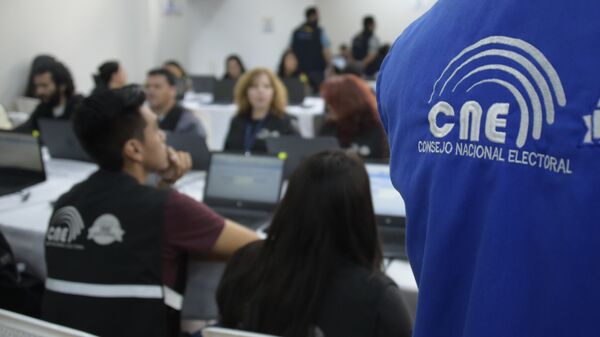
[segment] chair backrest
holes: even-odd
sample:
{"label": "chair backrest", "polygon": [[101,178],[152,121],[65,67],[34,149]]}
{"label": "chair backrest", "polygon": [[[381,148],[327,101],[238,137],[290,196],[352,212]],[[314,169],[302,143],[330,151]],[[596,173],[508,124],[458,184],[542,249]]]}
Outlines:
{"label": "chair backrest", "polygon": [[202,330],[202,335],[206,337],[276,337],[276,336],[257,333],[231,329],[213,327],[209,327]]}
{"label": "chair backrest", "polygon": [[6,111],[2,105],[0,105],[0,129],[7,130],[13,129],[12,128],[13,126],[11,121],[10,120]]}
{"label": "chair backrest", "polygon": [[7,337],[94,337],[94,335],[43,321],[5,310],[0,309],[0,336]]}

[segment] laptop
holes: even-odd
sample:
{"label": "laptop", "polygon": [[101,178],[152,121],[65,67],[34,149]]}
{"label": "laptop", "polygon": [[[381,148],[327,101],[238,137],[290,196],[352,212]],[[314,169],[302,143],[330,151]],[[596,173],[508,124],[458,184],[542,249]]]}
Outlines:
{"label": "laptop", "polygon": [[390,175],[389,164],[385,163],[366,163],[366,169],[369,176],[374,209],[379,232],[382,240],[384,257],[395,259],[393,258],[407,259],[405,243],[405,218],[406,214],[405,205],[401,195],[396,191],[391,182]]}
{"label": "laptop", "polygon": [[213,104],[232,104],[234,101],[234,88],[237,81],[230,79],[224,79],[216,82],[214,87],[213,94]]}
{"label": "laptop", "polygon": [[48,150],[52,158],[67,159],[90,162],[94,162],[81,146],[72,127],[71,121],[67,120],[48,119],[42,118],[38,120],[41,138]]}
{"label": "laptop", "polygon": [[0,196],[14,193],[46,180],[46,174],[41,152],[41,147],[38,139],[30,135],[5,131],[0,131],[0,171]]}
{"label": "laptop", "polygon": [[187,133],[178,133],[168,132],[167,135],[166,144],[178,151],[184,151],[190,153],[192,160],[192,170],[207,171],[210,158],[210,154],[205,139],[194,133],[189,132]]}
{"label": "laptop", "polygon": [[286,164],[285,162],[284,177],[285,179],[289,178],[293,172],[303,160],[312,155],[322,151],[339,149],[340,147],[337,138],[333,137],[304,138],[296,136],[280,136],[282,137],[265,138],[268,154],[279,155],[285,152]]}
{"label": "laptop", "polygon": [[306,92],[305,91],[305,85],[297,78],[288,78],[282,80],[287,90],[288,94],[288,105],[302,105],[304,101]]}
{"label": "laptop", "polygon": [[280,199],[284,165],[284,161],[276,157],[270,156],[248,156],[243,154],[221,153],[213,153],[207,173],[203,201],[221,215],[252,229],[257,229],[269,224],[272,213]]}
{"label": "laptop", "polygon": [[212,93],[216,84],[217,80],[214,76],[207,75],[201,76],[203,75],[191,75],[190,78],[192,82],[193,91],[197,93]]}

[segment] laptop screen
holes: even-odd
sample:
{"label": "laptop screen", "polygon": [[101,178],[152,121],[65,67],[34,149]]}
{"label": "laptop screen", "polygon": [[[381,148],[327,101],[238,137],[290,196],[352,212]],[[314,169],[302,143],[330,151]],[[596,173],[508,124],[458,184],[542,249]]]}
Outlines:
{"label": "laptop screen", "polygon": [[206,185],[205,198],[209,198],[233,200],[241,200],[254,202],[274,204],[278,202],[280,193],[284,162],[276,157],[248,156],[237,154],[216,153],[212,155]]}
{"label": "laptop screen", "polygon": [[0,162],[0,169],[3,171],[19,170],[28,171],[32,173],[38,173],[42,176],[44,176],[44,168],[38,141],[37,139],[29,135],[6,132],[0,132]]}
{"label": "laptop screen", "polygon": [[406,214],[404,202],[400,194],[396,191],[391,182],[390,176],[389,165],[387,164],[380,164],[366,163],[366,169],[369,177],[375,214],[380,215],[401,217],[405,217]]}

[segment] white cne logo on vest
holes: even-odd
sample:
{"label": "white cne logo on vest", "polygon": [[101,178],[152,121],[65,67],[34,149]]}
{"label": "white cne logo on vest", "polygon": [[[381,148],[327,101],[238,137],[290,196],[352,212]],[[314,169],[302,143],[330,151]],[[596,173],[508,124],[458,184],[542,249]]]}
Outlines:
{"label": "white cne logo on vest", "polygon": [[111,214],[104,214],[96,219],[91,227],[89,228],[87,238],[91,240],[100,245],[108,245],[118,241],[119,242],[123,242],[123,236],[125,233],[121,226],[120,222],[117,217]]}
{"label": "white cne logo on vest", "polygon": [[[449,92],[453,93],[460,89],[468,92],[480,86],[498,86],[507,91],[514,97],[520,111],[519,127],[515,143],[516,147],[505,152],[507,119],[510,109],[510,104],[506,102],[498,102],[491,105],[484,116],[484,108],[475,100],[466,101],[458,110],[446,101],[440,100],[433,105],[428,114],[430,132],[436,138],[444,138],[457,129],[460,141],[455,143],[444,141],[418,141],[418,151],[422,153],[447,154],[531,166],[562,174],[571,174],[570,159],[556,157],[542,153],[520,150],[530,139],[529,129],[534,140],[540,140],[544,123],[550,125],[554,123],[557,109],[566,105],[567,101],[562,83],[556,70],[540,50],[526,41],[504,36],[492,36],[483,39],[467,47],[451,60],[434,83],[428,103],[433,104],[434,100]],[[481,60],[490,57],[501,58],[508,61],[507,64],[481,64]],[[491,72],[496,73],[503,72],[512,80],[517,80],[512,83],[505,79],[480,77]],[[478,144],[482,137],[480,128],[483,123],[484,137],[492,143],[500,146]],[[458,126],[452,121],[440,121],[440,116],[453,117],[458,113]],[[482,79],[467,88],[467,83],[475,75]],[[525,69],[526,73],[522,73],[519,69]]]}
{"label": "white cne logo on vest", "polygon": [[82,249],[84,248],[82,244],[73,243],[80,235],[84,227],[84,223],[80,214],[76,208],[72,206],[66,206],[57,210],[52,217],[46,235],[46,245],[55,247],[73,249]]}

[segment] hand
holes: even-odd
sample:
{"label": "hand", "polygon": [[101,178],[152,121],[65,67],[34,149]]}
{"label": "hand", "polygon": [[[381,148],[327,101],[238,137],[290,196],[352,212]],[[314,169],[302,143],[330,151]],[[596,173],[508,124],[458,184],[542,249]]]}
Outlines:
{"label": "hand", "polygon": [[159,174],[163,181],[169,184],[173,184],[181,177],[191,169],[192,165],[191,155],[189,153],[181,151],[175,151],[173,148],[169,147],[168,152],[169,167],[163,171],[159,172]]}

